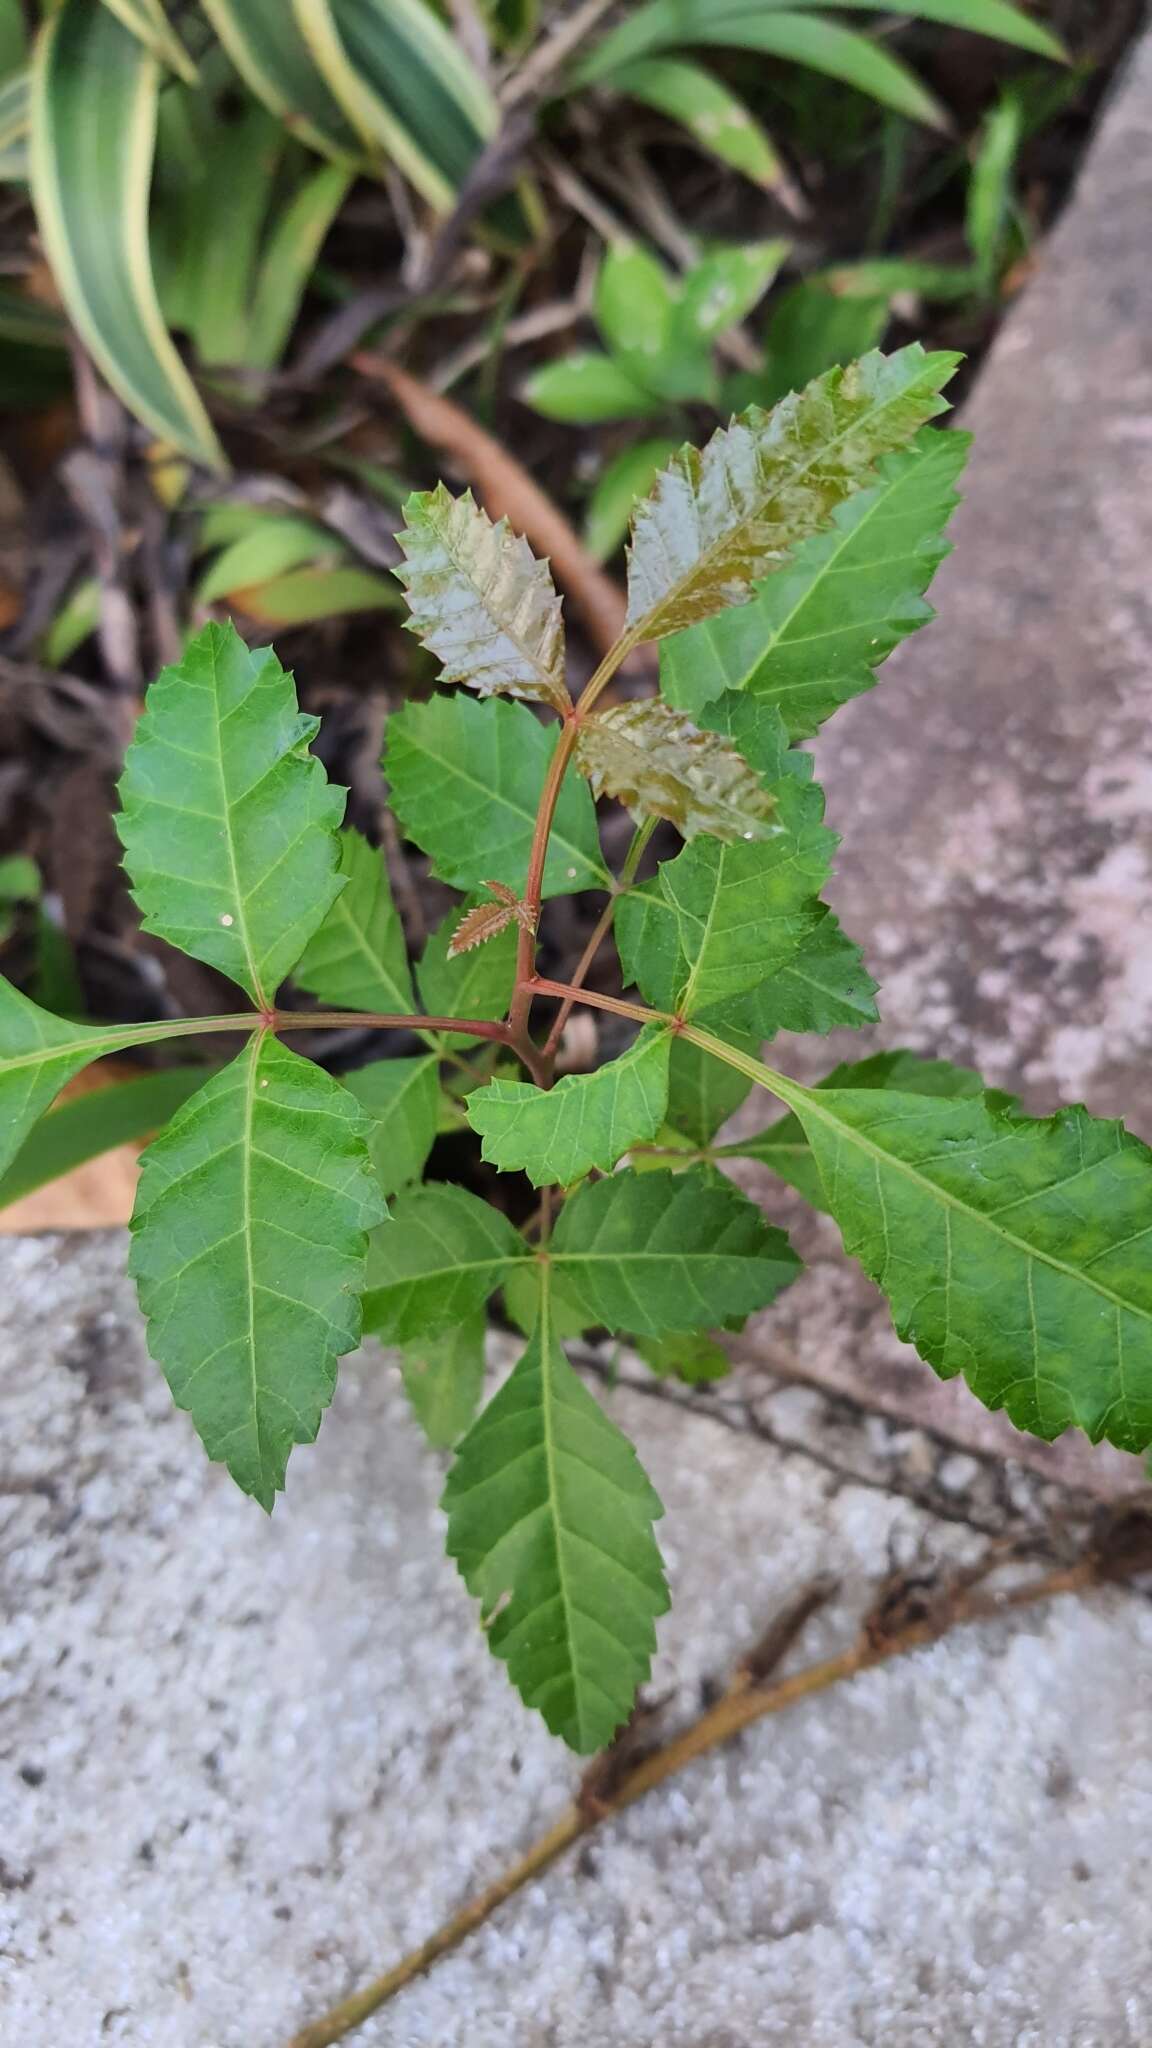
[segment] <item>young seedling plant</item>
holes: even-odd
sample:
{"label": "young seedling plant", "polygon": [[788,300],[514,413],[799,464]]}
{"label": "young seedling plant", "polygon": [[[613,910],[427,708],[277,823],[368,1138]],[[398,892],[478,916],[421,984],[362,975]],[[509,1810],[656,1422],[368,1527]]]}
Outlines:
{"label": "young seedling plant", "polygon": [[[315,1437],[343,1355],[369,1330],[400,1349],[413,1406],[435,1442],[455,1448],[444,1494],[448,1549],[480,1606],[488,1642],[526,1703],[577,1751],[597,1750],[628,1716],[669,1597],[654,1529],[661,1507],[631,1445],[565,1356],[565,1339],[591,1328],[619,1333],[659,1371],[715,1372],[719,1351],[709,1337],[769,1303],[800,1269],[786,1238],[722,1173],[731,1152],[763,1160],[835,1218],[847,1247],[888,1296],[897,1329],[934,1368],[1045,1440],[1072,1426],[1133,1451],[1152,1440],[1152,1160],[1144,1144],[1077,1106],[1038,1121],[967,1072],[900,1052],[873,1056],[808,1088],[762,1062],[762,1045],[781,1029],[822,1032],[875,1019],[874,982],[822,896],[836,846],[801,739],[874,681],[875,666],[930,613],[922,595],[942,554],[966,437],[929,427],[957,358],[911,348],[832,370],[767,413],[754,409],[671,461],[633,518],[626,630],[574,704],[565,682],[562,612],[547,569],[514,534],[442,487],[409,501],[402,573],[414,628],[459,689],[408,706],[391,721],[386,766],[396,819],[442,880],[466,894],[412,971],[380,855],[341,823],[344,799],[309,750],[314,731],[276,657],[211,624],[153,687],[121,780],[123,854],[146,929],[231,977],[249,1006],[229,1016],[95,1028],[64,1020],[0,983],[0,1171],[67,1079],[98,1056],[148,1041],[233,1030],[242,1048],[188,1099],[144,1155],[130,1259],[154,1354],[207,1449],[265,1509],[283,1485],[290,1451]],[[420,1179],[438,1129],[470,1124],[491,1164],[540,1191],[526,1229],[464,1187]],[[418,1034],[423,1050],[334,1078],[283,1038],[348,1023]],[[595,934],[566,982],[536,972],[537,933],[553,896],[597,889],[606,899]],[[626,1050],[593,1073],[555,1077],[557,1049],[574,1003],[606,1010],[638,1027]],[[518,1364],[480,1413],[485,1307],[497,1291],[525,1340]],[[635,647],[661,643],[661,694],[607,705],[605,689]],[[719,1126],[754,1086],[786,1110],[760,1137],[718,1146]],[[619,875],[604,866],[596,802],[625,804],[636,831]],[[584,978],[610,931],[633,999],[591,992]],[[640,859],[659,818],[684,842],[643,881]],[[325,1006],[300,1013],[277,1002],[287,979]]]}

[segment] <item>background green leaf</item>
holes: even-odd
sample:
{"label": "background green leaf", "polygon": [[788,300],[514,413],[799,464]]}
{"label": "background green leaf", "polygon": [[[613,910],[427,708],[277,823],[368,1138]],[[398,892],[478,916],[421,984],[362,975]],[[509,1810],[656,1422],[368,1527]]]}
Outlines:
{"label": "background green leaf", "polygon": [[[163,1126],[205,1079],[211,1069],[200,1065],[165,1068],[94,1090],[64,1103],[41,1119],[23,1143],[6,1172],[0,1175],[0,1209],[119,1145],[143,1138]],[[0,1104],[3,1100],[3,1081],[0,1077]]]}
{"label": "background green leaf", "polygon": [[307,750],[319,721],[299,714],[292,682],[270,649],[250,653],[232,626],[208,625],[189,643],[179,664],[164,670],[151,689],[118,787],[123,808],[117,823],[144,928],[226,973],[260,1003],[270,1000],[339,894],[337,831],[345,794],[329,786],[322,765]]}
{"label": "background green leaf", "polygon": [[604,1746],[627,1717],[655,1650],[654,1621],[668,1606],[668,1594],[652,1524],[663,1512],[631,1445],[589,1394],[566,1359],[554,1334],[546,1288],[539,1321],[520,1363],[461,1443],[442,1498],[448,1521],[448,1551],[486,1616],[488,1642],[527,1705],[540,1711],[549,1729],[582,1754]]}
{"label": "background green leaf", "polygon": [[626,368],[607,355],[594,350],[577,351],[542,366],[525,380],[521,394],[525,402],[545,417],[567,424],[594,424],[608,421],[645,418],[664,409],[662,400]]}
{"label": "background green leaf", "polygon": [[[514,925],[468,953],[448,958],[448,947],[462,914],[482,900],[478,896],[451,910],[429,937],[415,972],[422,1003],[430,1013],[486,1020],[502,1019],[508,1008],[514,979],[518,932]],[[443,1043],[450,1047],[473,1044],[465,1035],[445,1033]]]}
{"label": "background green leaf", "polygon": [[878,482],[848,499],[835,511],[830,529],[801,544],[791,562],[758,586],[751,603],[716,616],[665,642],[661,649],[661,687],[668,699],[700,718],[705,706],[728,690],[745,690],[780,709],[792,739],[808,737],[842,703],[873,686],[876,669],[900,641],[935,616],[923,595],[951,546],[944,535],[958,500],[956,485],[970,446],[969,435],[925,428],[910,450],[881,459]]}
{"label": "background green leaf", "polygon": [[85,0],[65,0],[41,30],[32,67],[31,126],[31,179],[39,228],[65,307],[80,336],[126,406],[162,438],[211,468],[225,466],[209,418],[168,334],[156,295],[149,252],[148,207],[155,134],[159,68],[142,43],[104,6]]}
{"label": "background green leaf", "polygon": [[433,1055],[411,1058],[383,1058],[343,1076],[345,1086],[361,1106],[367,1119],[366,1140],[375,1178],[382,1196],[390,1196],[421,1176],[437,1132],[439,1108],[438,1059]]}
{"label": "background green leaf", "polygon": [[700,66],[675,57],[657,56],[639,59],[612,72],[612,88],[655,109],[683,125],[699,147],[766,190],[786,183],[784,168],[767,132],[730,88]]}
{"label": "background green leaf", "polygon": [[358,1344],[367,1230],[386,1213],[370,1171],[363,1112],[338,1082],[261,1031],[241,1055],[202,1087],[143,1156],[129,1265],[149,1324],[148,1345],[165,1372],[177,1406],[187,1409],[210,1457],[224,1462],[241,1489],[270,1510],[294,1444],[312,1441],[334,1390],[337,1359]]}
{"label": "background green leaf", "polygon": [[450,1448],[460,1439],[474,1418],[483,1390],[486,1318],[481,1310],[463,1318],[457,1325],[437,1336],[418,1340],[403,1347],[401,1368],[405,1389],[415,1415],[429,1443],[438,1448]]}

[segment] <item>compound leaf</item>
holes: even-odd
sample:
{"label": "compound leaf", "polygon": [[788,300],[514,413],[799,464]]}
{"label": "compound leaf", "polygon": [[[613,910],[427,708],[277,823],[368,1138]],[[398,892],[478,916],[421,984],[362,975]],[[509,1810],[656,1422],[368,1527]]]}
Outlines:
{"label": "compound leaf", "polygon": [[587,1075],[565,1075],[549,1092],[518,1082],[497,1080],[470,1093],[465,1106],[471,1125],[482,1136],[482,1156],[503,1171],[523,1170],[537,1187],[556,1182],[567,1186],[594,1168],[607,1173],[632,1145],[653,1139],[665,1117],[670,1033],[649,1026],[623,1055]]}
{"label": "compound leaf", "polygon": [[403,928],[392,897],[384,858],[361,834],[349,828],[339,838],[339,871],[345,882],[292,974],[292,980],[328,1005],[369,1012],[411,1012],[416,1009]]}
{"label": "compound leaf", "polygon": [[386,1213],[369,1168],[363,1112],[339,1083],[265,1033],[257,1033],[239,1056],[204,1085],[145,1153],[134,1215],[130,1267],[149,1326],[149,1346],[165,1372],[177,1406],[188,1410],[210,1458],[224,1462],[241,1489],[270,1510],[293,1445],[312,1441],[334,1390],[337,1359],[358,1344],[367,1232]]}
{"label": "compound leaf", "polygon": [[757,587],[751,602],[696,624],[661,647],[661,688],[667,699],[697,717],[723,692],[748,692],[780,709],[791,739],[808,738],[842,703],[874,686],[876,670],[899,642],[935,616],[924,594],[950,547],[945,531],[959,499],[956,485],[971,443],[968,434],[924,428],[909,450],[883,458],[877,465],[880,481],[846,499],[833,511],[831,528],[802,543],[791,561]]}
{"label": "compound leaf", "polygon": [[700,729],[688,717],[657,699],[623,703],[593,716],[581,727],[576,750],[576,763],[589,780],[595,795],[619,798],[640,819],[653,814],[671,821],[686,839],[705,832],[724,840],[760,839],[769,835],[775,802],[747,761],[717,733]]}
{"label": "compound leaf", "polygon": [[308,751],[319,720],[299,714],[293,684],[270,649],[250,652],[231,625],[210,624],[190,641],[179,664],[165,669],[151,688],[118,786],[123,809],[117,823],[144,928],[225,973],[261,1005],[269,1001],[325,917],[341,888],[337,838],[345,794],[329,785],[322,766]]}
{"label": "compound leaf", "polygon": [[[898,1050],[870,1055],[860,1061],[840,1063],[819,1085],[821,1089],[886,1089],[897,1093],[949,1098],[980,1096],[986,1092],[977,1072],[940,1060],[924,1059],[910,1051]],[[828,1206],[818,1168],[800,1119],[791,1111],[764,1130],[744,1140],[717,1149],[716,1157],[751,1157],[767,1166],[798,1189],[815,1208],[826,1210]],[[1001,1106],[1011,1106],[1011,1097],[996,1097]]]}
{"label": "compound leaf", "polygon": [[582,1754],[604,1746],[629,1714],[638,1687],[648,1675],[655,1644],[654,1620],[668,1608],[668,1592],[652,1526],[663,1510],[628,1440],[604,1413],[570,1366],[556,1336],[546,1284],[536,1327],[520,1363],[461,1443],[442,1498],[448,1521],[448,1547],[471,1593],[482,1602],[489,1647],[504,1663],[525,1704],[540,1711],[549,1729]]}
{"label": "compound leaf", "polygon": [[464,1317],[458,1324],[437,1336],[421,1339],[403,1347],[401,1363],[403,1382],[414,1413],[429,1442],[436,1448],[450,1448],[458,1441],[473,1420],[482,1393],[485,1359],[486,1316],[481,1308]]}
{"label": "compound leaf", "polygon": [[825,526],[839,504],[874,480],[877,458],[908,443],[925,422],[946,408],[939,389],[951,377],[959,358],[947,352],[930,354],[916,343],[888,357],[874,351],[846,368],[835,367],[767,413],[755,406],[716,433],[701,452],[685,446],[658,479],[652,497],[636,508],[630,549],[628,627],[635,639],[659,639],[750,598],[754,582],[784,561],[798,544]]}
{"label": "compound leaf", "polygon": [[664,1170],[640,1175],[626,1171],[579,1189],[564,1206],[551,1241],[550,1262],[566,1298],[592,1323],[651,1337],[735,1322],[770,1302],[802,1269],[783,1232],[767,1222],[759,1208],[726,1179],[696,1166],[680,1174]]}
{"label": "compound leaf", "polygon": [[506,518],[494,523],[468,492],[456,498],[441,483],[434,491],[411,494],[403,508],[407,526],[397,537],[407,559],[395,572],[403,584],[412,616],[408,626],[443,663],[443,680],[466,682],[481,698],[498,693],[549,703],[561,711],[570,704],[564,678],[564,635],[561,604],[546,563],[535,558],[525,538],[513,532]]}
{"label": "compound leaf", "polygon": [[1073,1424],[1130,1452],[1145,1449],[1152,1435],[1152,1152],[1119,1124],[1092,1118],[1081,1106],[1065,1109],[1045,1121],[1020,1116],[993,1095],[943,1099],[883,1090],[807,1089],[773,1074],[767,1083],[799,1116],[819,1169],[827,1204],[851,1252],[888,1297],[897,1329],[945,1379],[960,1373],[987,1407],[1004,1408],[1015,1425],[1049,1441]]}
{"label": "compound leaf", "polygon": [[[481,702],[460,691],[408,706],[390,720],[386,761],[394,808],[406,835],[428,854],[440,879],[463,890],[479,889],[493,877],[517,890],[523,888],[540,794],[557,738],[557,727],[543,725],[526,705],[498,697]],[[599,850],[594,808],[588,789],[579,778],[568,777],[561,790],[544,875],[545,896],[610,885]]]}
{"label": "compound leaf", "polygon": [[344,1077],[345,1086],[360,1104],[370,1122],[367,1135],[368,1149],[380,1194],[388,1196],[421,1176],[437,1132],[439,1104],[439,1067],[436,1055],[411,1058],[384,1058],[358,1069]]}
{"label": "compound leaf", "polygon": [[390,1223],[373,1235],[369,1249],[366,1289],[363,1306],[365,1328],[386,1341],[404,1343],[434,1336],[477,1311],[516,1261],[526,1255],[524,1243],[506,1216],[458,1186],[432,1183],[408,1191],[397,1200]]}
{"label": "compound leaf", "polygon": [[677,915],[680,945],[688,970],[676,1004],[679,1014],[693,1015],[755,988],[788,965],[817,929],[825,912],[817,893],[828,876],[830,847],[836,842],[823,826],[810,823],[760,844],[723,844],[711,839],[697,841],[659,869],[660,890]]}

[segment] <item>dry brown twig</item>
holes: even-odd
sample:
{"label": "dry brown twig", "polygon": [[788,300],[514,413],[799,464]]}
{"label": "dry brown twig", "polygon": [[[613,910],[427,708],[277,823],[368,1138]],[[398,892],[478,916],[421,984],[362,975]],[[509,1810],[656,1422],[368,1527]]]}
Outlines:
{"label": "dry brown twig", "polygon": [[[865,1619],[851,1647],[770,1684],[768,1678],[809,1618],[832,1595],[826,1581],[814,1581],[784,1610],[737,1671],[731,1687],[688,1728],[653,1749],[645,1747],[651,1715],[644,1713],[636,1729],[644,1753],[635,1761],[630,1752],[614,1763],[616,1747],[606,1753],[609,1766],[599,1778],[595,1761],[570,1809],[508,1870],[386,1974],[295,2035],[286,2048],[333,2048],[442,1957],[455,1949],[506,1902],[581,1839],[685,1768],[758,1722],[892,1660],[938,1642],[956,1628],[991,1621],[1068,1594],[1078,1594],[1152,1570],[1152,1518],[1138,1506],[1124,1506],[1103,1518],[1081,1559],[998,1591],[985,1589],[982,1566],[958,1572],[924,1607],[897,1621],[890,1578],[880,1588],[885,1617],[874,1610]],[[1003,1546],[996,1545],[993,1569],[1003,1563]]]}

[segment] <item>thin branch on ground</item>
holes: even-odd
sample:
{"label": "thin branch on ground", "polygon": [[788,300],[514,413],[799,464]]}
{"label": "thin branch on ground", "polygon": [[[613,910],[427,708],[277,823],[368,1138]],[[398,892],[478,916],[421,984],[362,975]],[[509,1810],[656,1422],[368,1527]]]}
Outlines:
{"label": "thin branch on ground", "polygon": [[729,1690],[685,1730],[643,1756],[600,1796],[579,1799],[518,1861],[391,1970],[294,2036],[287,2048],[333,2048],[493,1916],[498,1909],[580,1840],[683,1770],[756,1723],[904,1655],[933,1645],[961,1627],[990,1622],[1069,1594],[1082,1594],[1102,1585],[1121,1583],[1152,1566],[1152,1520],[1134,1508],[1106,1517],[1087,1553],[1077,1562],[1000,1590],[977,1590],[970,1572],[937,1589],[927,1611],[894,1627],[886,1627],[878,1608],[867,1617],[852,1645],[837,1655],[766,1685],[761,1675],[769,1664],[776,1663],[815,1608],[828,1596],[825,1586],[805,1588],[783,1613],[752,1654],[756,1664],[750,1676],[746,1658]]}

